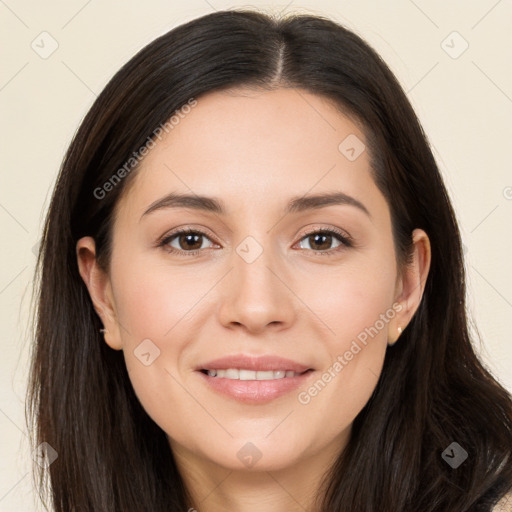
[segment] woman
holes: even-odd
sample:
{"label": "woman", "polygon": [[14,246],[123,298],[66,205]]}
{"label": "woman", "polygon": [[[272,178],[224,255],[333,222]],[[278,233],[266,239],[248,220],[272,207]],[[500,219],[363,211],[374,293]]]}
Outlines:
{"label": "woman", "polygon": [[421,126],[394,76],[373,50],[354,33],[322,17],[298,15],[277,20],[253,11],[226,11],[204,16],[172,30],[145,47],[114,76],[85,117],[65,157],[49,209],[38,263],[40,274],[36,334],[28,412],[36,428],[34,446],[44,446],[52,505],[56,511],[283,510],[374,512],[482,512],[504,507],[512,484],[512,399],[479,362],[471,345],[465,309],[465,284],[459,232],[450,201]]}

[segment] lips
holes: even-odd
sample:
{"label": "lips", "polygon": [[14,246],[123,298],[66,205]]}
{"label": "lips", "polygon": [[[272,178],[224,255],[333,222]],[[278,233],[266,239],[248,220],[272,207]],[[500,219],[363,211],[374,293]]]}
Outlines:
{"label": "lips", "polygon": [[[315,373],[314,369],[301,363],[288,359],[275,356],[251,356],[239,354],[216,359],[202,364],[195,369],[197,373],[210,390],[240,402],[251,404],[263,404],[290,393],[299,387],[307,384]],[[240,375],[252,377],[252,373],[257,379],[247,378],[240,378]]]}

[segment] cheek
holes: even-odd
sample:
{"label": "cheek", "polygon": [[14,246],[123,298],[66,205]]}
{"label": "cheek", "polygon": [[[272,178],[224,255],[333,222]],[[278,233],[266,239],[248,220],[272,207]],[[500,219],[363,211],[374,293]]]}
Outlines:
{"label": "cheek", "polygon": [[[114,274],[116,295],[116,308],[119,320],[122,325],[121,332],[125,362],[133,388],[141,404],[152,419],[159,425],[165,425],[167,431],[180,432],[183,428],[183,409],[191,399],[180,384],[182,377],[178,372],[179,363],[189,341],[199,335],[201,326],[194,322],[194,317],[201,313],[202,299],[215,282],[215,275],[210,280],[206,275],[198,279],[197,272],[188,271],[156,265],[154,261],[138,260],[134,259],[119,260]],[[176,407],[180,410],[181,414],[176,414]]]}
{"label": "cheek", "polygon": [[[376,252],[367,256],[353,255],[338,266],[318,266],[314,269],[304,269],[301,278],[295,281],[294,289],[299,297],[303,298],[312,314],[311,317],[317,319],[318,328],[324,330],[330,346],[330,352],[345,350],[348,342],[373,325],[387,312],[393,313],[392,304],[394,297],[396,281],[395,263],[392,257],[385,260]],[[383,327],[379,321],[379,331],[383,331],[383,336],[387,335],[387,322]],[[314,273],[314,279],[310,276]]]}
{"label": "cheek", "polygon": [[336,334],[326,336],[324,346],[320,348],[326,352],[326,363],[310,386],[300,391],[297,400],[303,410],[301,412],[306,421],[312,424],[313,430],[321,428],[325,439],[333,439],[342,431],[348,428],[367,403],[377,385],[386,353],[388,325],[391,318],[388,297],[379,295],[358,297],[352,295],[348,297],[340,297],[336,303],[338,316],[331,319],[329,325]]}
{"label": "cheek", "polygon": [[310,387],[303,390],[298,399],[309,417],[322,418],[322,427],[328,437],[349,426],[367,402],[376,386],[381,372],[386,350],[389,324],[396,314],[393,303],[396,278],[394,260],[385,261],[376,259],[360,261],[356,264],[317,273],[314,285],[310,280],[303,280],[303,285],[298,293],[307,298],[307,305],[320,321],[316,321],[316,330],[325,329],[321,350],[326,351],[326,364]]}
{"label": "cheek", "polygon": [[120,267],[116,282],[116,305],[119,318],[126,328],[122,336],[127,336],[130,343],[135,343],[145,338],[161,339],[173,336],[173,331],[179,331],[190,315],[194,314],[195,308],[211,286],[207,276],[198,278],[197,272],[172,268],[141,258],[133,261],[128,261]]}

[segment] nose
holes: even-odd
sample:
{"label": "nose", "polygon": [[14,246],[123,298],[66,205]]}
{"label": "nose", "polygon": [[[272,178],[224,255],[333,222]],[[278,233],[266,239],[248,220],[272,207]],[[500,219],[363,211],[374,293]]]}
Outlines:
{"label": "nose", "polygon": [[292,325],[296,314],[297,300],[294,295],[290,269],[285,266],[276,254],[272,254],[271,249],[260,244],[254,243],[254,239],[246,245],[242,242],[233,253],[230,263],[232,269],[223,281],[218,312],[220,322],[226,327],[240,326],[252,334],[263,333],[270,325],[274,331],[288,328]]}

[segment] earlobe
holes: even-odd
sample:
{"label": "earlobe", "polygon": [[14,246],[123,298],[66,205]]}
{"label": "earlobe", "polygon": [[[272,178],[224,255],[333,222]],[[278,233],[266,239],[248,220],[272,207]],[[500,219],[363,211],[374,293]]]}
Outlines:
{"label": "earlobe", "polygon": [[112,348],[120,351],[122,347],[115,309],[115,305],[112,297],[110,281],[108,276],[99,266],[96,259],[95,241],[91,236],[81,238],[77,243],[76,248],[77,261],[80,274],[87,288],[94,308],[103,323],[104,329],[104,337],[107,344]]}
{"label": "earlobe", "polygon": [[388,336],[388,345],[394,345],[398,340],[398,339],[402,333],[402,331],[403,331],[401,326],[398,326],[396,330],[397,332],[396,336],[394,338],[389,335]]}

